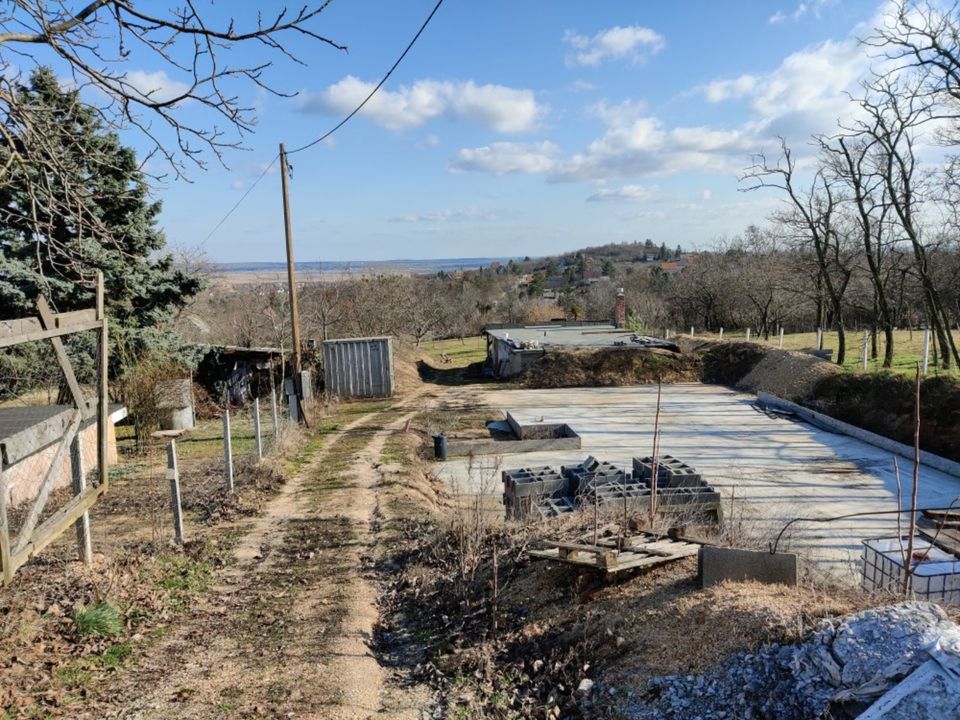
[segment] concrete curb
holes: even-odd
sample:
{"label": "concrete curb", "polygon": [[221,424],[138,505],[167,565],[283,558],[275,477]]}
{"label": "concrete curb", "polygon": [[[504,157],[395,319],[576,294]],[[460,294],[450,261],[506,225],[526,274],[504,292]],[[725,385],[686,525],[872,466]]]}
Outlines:
{"label": "concrete curb", "polygon": [[[791,413],[808,423],[825,430],[849,436],[903,457],[912,461],[914,451],[912,447],[828,416],[797,404],[764,392],[758,392],[757,401],[760,406]],[[922,450],[920,454],[921,464],[935,469],[954,477],[960,478],[960,463],[942,457]]]}

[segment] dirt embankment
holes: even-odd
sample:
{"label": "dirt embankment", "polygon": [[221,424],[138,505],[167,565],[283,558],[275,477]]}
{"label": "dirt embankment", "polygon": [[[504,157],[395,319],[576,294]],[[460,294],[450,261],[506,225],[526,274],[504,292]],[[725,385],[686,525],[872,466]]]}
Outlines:
{"label": "dirt embankment", "polygon": [[[813,404],[818,410],[836,418],[907,444],[913,444],[914,382],[910,377],[894,374],[881,373],[868,375],[856,374],[838,374],[822,379],[813,392]],[[960,380],[955,378],[931,377],[921,381],[921,405],[920,444],[923,449],[960,462]]]}
{"label": "dirt embankment", "polygon": [[613,386],[652,383],[659,379],[665,383],[694,382],[700,379],[702,361],[698,355],[656,350],[638,350],[634,348],[609,347],[595,350],[582,350],[549,352],[529,368],[521,380],[526,387],[545,388],[595,386]]}
{"label": "dirt embankment", "polygon": [[839,371],[835,366],[803,353],[771,349],[755,343],[739,342],[697,342],[683,339],[680,344],[682,353],[623,347],[550,352],[530,367],[523,377],[524,385],[535,388],[632,385],[656,382],[704,382],[728,385],[753,392],[765,391],[790,400],[803,400],[809,397],[820,380]]}

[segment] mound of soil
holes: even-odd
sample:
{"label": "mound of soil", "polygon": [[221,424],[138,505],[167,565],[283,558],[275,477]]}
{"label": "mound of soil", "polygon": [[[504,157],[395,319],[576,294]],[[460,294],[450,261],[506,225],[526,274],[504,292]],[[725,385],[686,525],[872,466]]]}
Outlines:
{"label": "mound of soil", "polygon": [[701,369],[701,359],[697,355],[650,349],[623,347],[609,347],[591,350],[551,351],[530,366],[521,379],[525,387],[540,388],[614,386],[653,383],[659,380],[665,383],[692,382],[699,380]]}
{"label": "mound of soil", "polygon": [[702,343],[692,347],[691,351],[701,355],[703,359],[702,382],[736,386],[771,350],[757,343],[739,342],[727,342],[725,343]]}
{"label": "mound of soil", "polygon": [[759,362],[744,376],[736,383],[736,387],[755,393],[762,391],[793,401],[805,400],[811,396],[819,382],[825,378],[833,376],[841,372],[840,368],[822,359],[805,353],[783,350],[768,350]]}
{"label": "mound of soil", "polygon": [[[906,376],[891,373],[865,374],[833,374],[822,379],[813,392],[818,410],[838,419],[907,444],[913,444],[914,381]],[[921,381],[921,414],[920,441],[922,449],[960,462],[960,379],[944,377],[932,377]]]}

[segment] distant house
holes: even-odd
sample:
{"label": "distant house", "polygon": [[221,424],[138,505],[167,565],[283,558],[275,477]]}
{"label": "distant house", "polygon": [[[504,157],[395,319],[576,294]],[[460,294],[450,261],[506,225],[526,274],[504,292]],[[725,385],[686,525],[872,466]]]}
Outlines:
{"label": "distant house", "polygon": [[679,261],[667,261],[660,264],[660,268],[663,273],[670,275],[674,275],[683,271],[685,267],[685,264]]}
{"label": "distant house", "polygon": [[586,270],[583,274],[583,280],[597,280],[604,276],[600,270]]}

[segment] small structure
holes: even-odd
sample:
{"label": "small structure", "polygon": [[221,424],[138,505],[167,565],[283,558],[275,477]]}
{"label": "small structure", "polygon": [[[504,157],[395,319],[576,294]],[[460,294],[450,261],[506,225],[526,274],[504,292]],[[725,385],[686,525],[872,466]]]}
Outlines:
{"label": "small structure", "polygon": [[394,371],[392,351],[392,339],[388,337],[369,337],[367,338],[348,338],[323,341],[323,352],[325,388],[328,393],[340,397],[390,397],[394,391]]}
{"label": "small structure", "polygon": [[221,387],[225,387],[231,404],[242,405],[253,398],[270,395],[269,390],[274,387],[275,378],[284,376],[283,367],[284,359],[290,352],[281,348],[264,347],[215,346],[205,345],[206,353],[198,366],[196,377],[198,382],[216,398]]}
{"label": "small structure", "polygon": [[576,322],[556,322],[523,326],[489,325],[483,330],[487,343],[486,372],[496,378],[516,377],[551,350],[594,349],[621,347],[627,350],[638,350],[660,348],[675,352],[679,350],[676,344],[662,339],[642,336],[611,322],[580,321]]}

